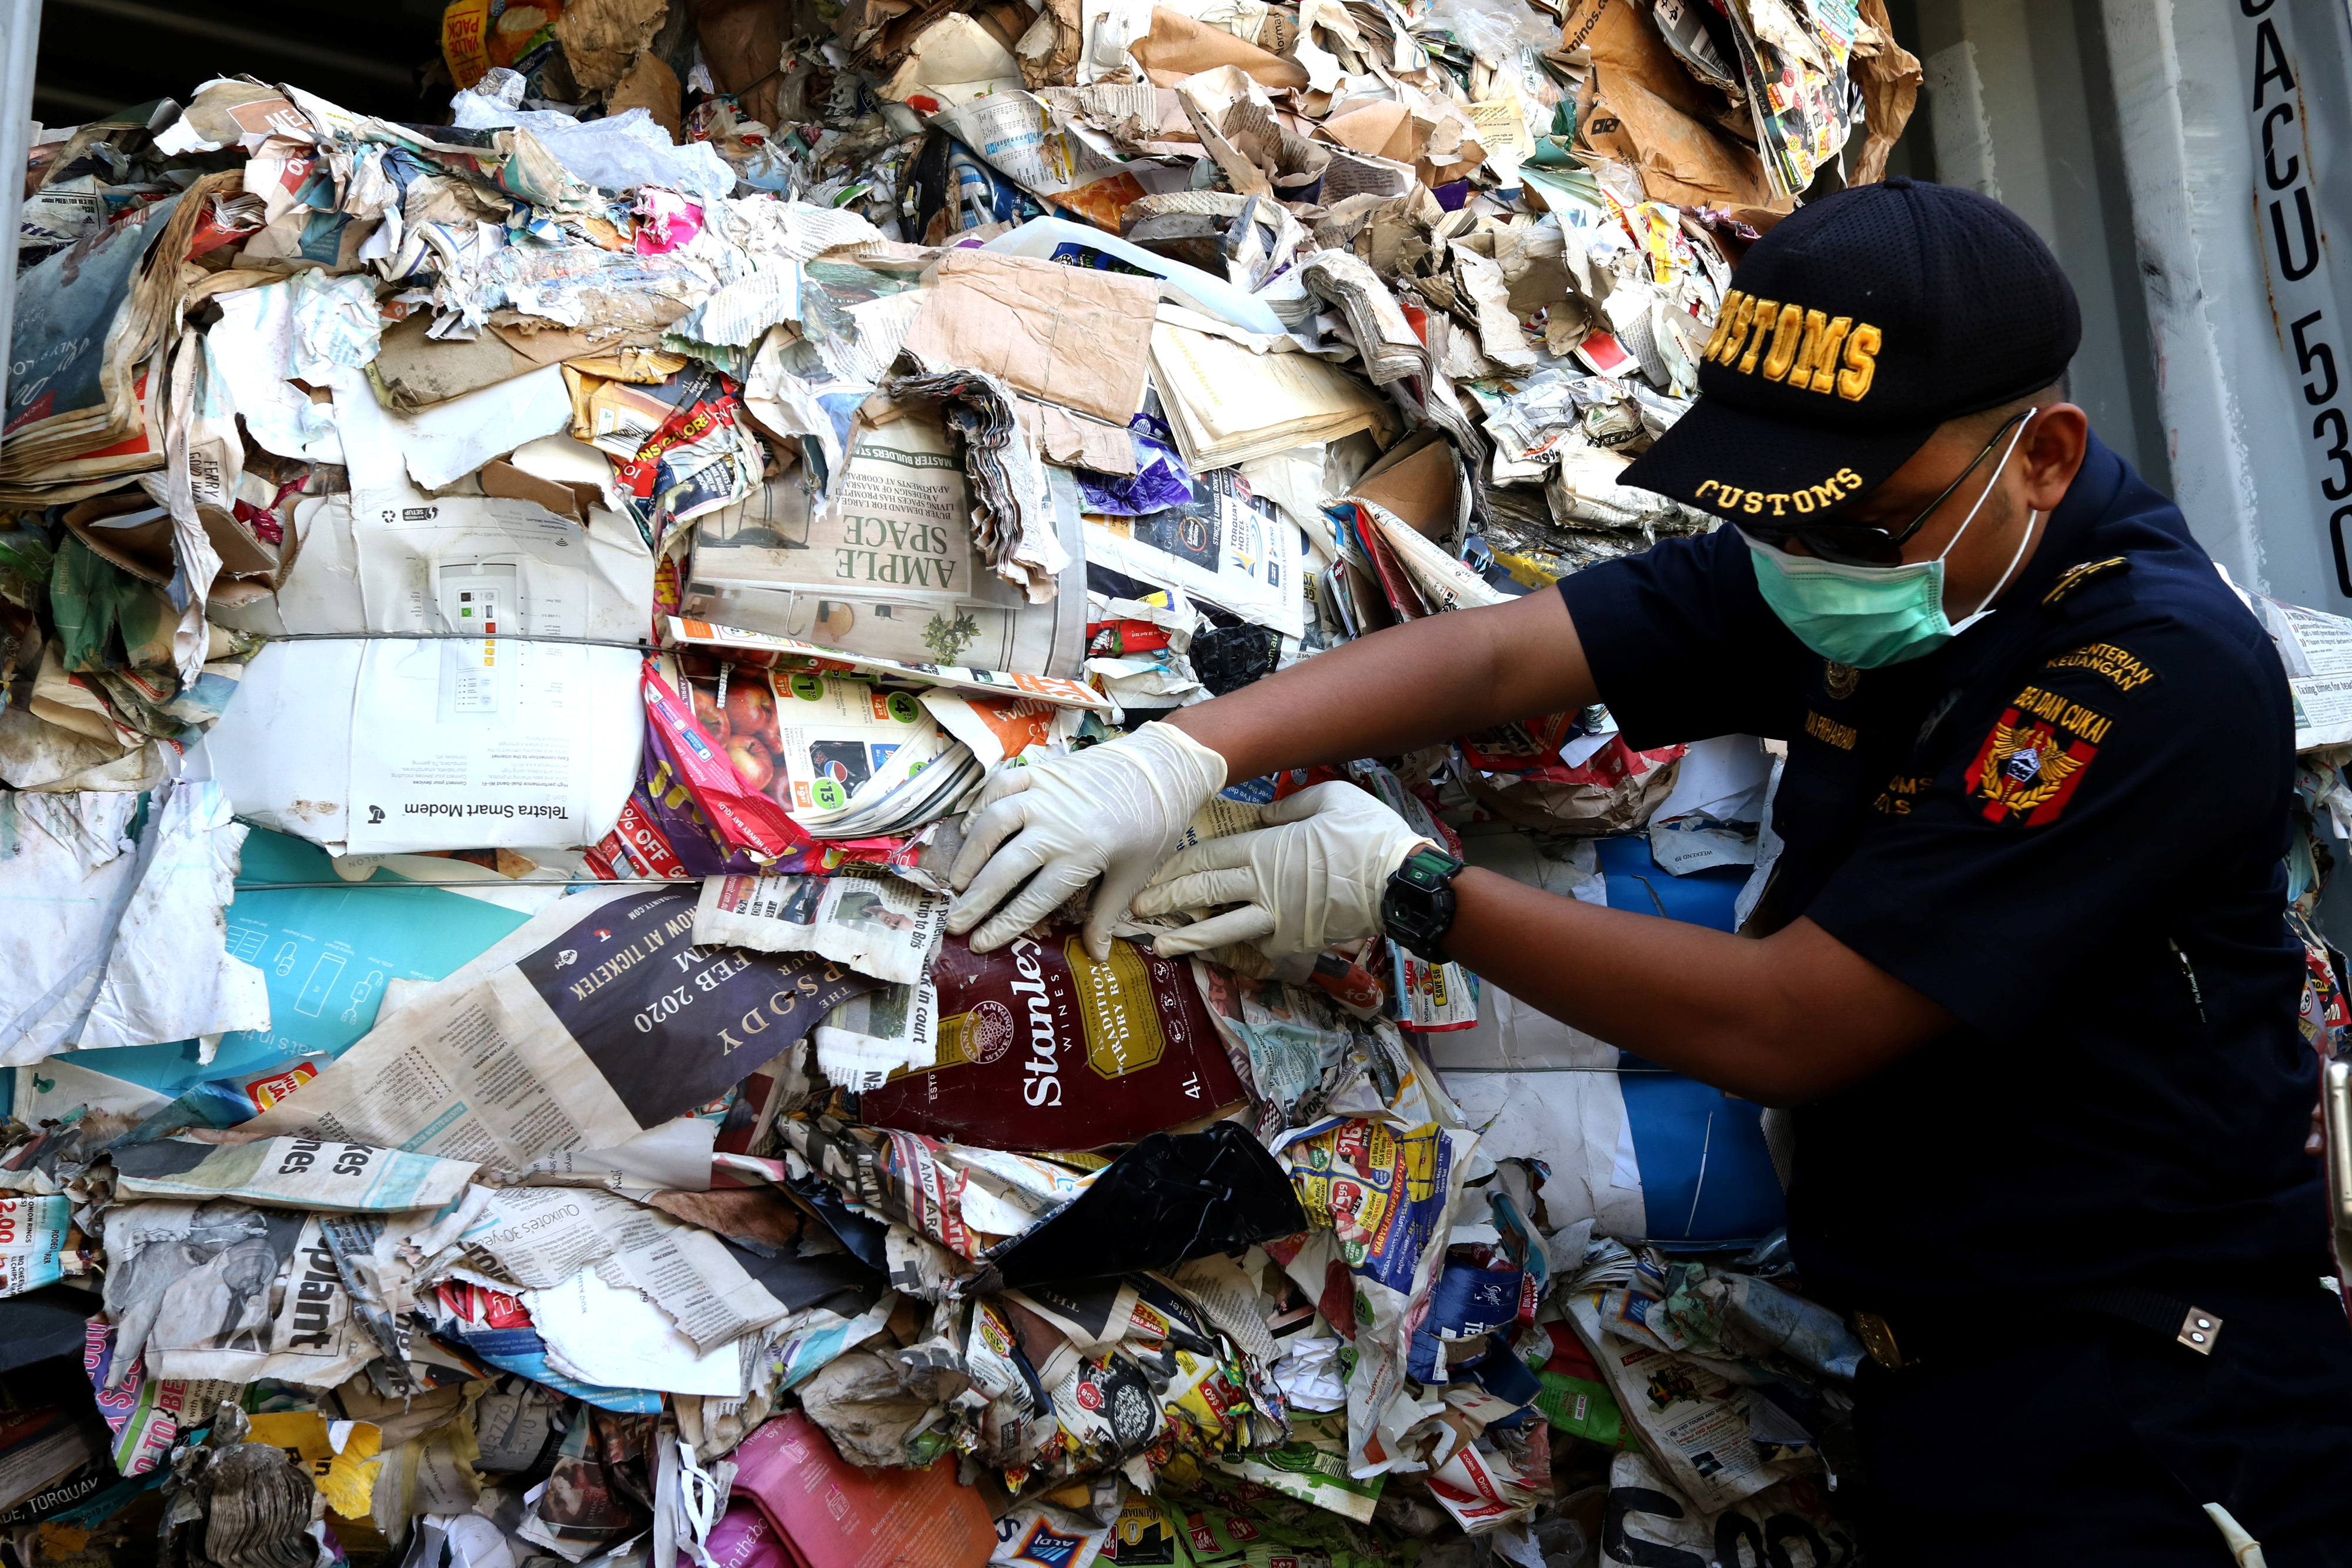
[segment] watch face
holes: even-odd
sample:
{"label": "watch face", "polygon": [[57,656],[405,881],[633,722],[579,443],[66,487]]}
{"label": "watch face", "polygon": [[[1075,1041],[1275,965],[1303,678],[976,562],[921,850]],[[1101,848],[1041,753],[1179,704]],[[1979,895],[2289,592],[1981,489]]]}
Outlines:
{"label": "watch face", "polygon": [[1401,869],[1410,881],[1424,888],[1433,888],[1442,884],[1462,867],[1462,863],[1437,852],[1420,849],[1409,857]]}

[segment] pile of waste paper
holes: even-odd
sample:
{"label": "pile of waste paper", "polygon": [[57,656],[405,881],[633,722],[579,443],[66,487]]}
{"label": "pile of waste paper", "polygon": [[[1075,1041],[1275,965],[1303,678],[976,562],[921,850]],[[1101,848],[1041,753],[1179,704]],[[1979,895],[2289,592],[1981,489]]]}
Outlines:
{"label": "pile of waste paper", "polygon": [[[943,929],[961,816],[990,773],[1093,743],[1395,622],[1498,601],[1712,521],[1615,476],[1691,403],[1700,358],[1763,340],[1721,302],[1741,248],[1807,194],[1878,178],[1920,80],[1878,0],[454,0],[443,25],[452,100],[410,124],[241,76],[37,138],[26,198],[0,464],[0,1061],[12,1099],[0,1165],[0,1544],[15,1562],[509,1568],[562,1561],[698,1568],[1742,1563],[1858,1560],[1835,1501],[1859,1345],[1789,1262],[1772,1119],[1377,940],[1263,973],[1158,955],[1138,923],[1097,962],[1062,922],[982,955]],[[1601,708],[1543,716],[1410,756],[1234,783],[1192,831],[1238,832],[1296,789],[1349,779],[1479,863],[1573,897],[1734,928],[1770,862],[1771,750],[1750,737],[1637,752]],[[2305,769],[2312,819],[2352,819],[2341,745]],[[2297,862],[2305,915],[2328,855]]]}

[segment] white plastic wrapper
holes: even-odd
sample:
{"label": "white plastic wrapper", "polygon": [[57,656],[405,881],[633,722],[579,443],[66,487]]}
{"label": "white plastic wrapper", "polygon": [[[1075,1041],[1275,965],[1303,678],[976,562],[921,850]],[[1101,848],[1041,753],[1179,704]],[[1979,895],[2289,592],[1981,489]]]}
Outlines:
{"label": "white plastic wrapper", "polygon": [[182,784],[157,797],[152,855],[124,910],[95,996],[77,1042],[82,1049],[152,1044],[196,1037],[206,1055],[227,1030],[268,1029],[271,1012],[261,969],[226,953],[220,941],[222,909],[234,897],[234,879],[247,828],[234,821],[219,786],[208,781]]}
{"label": "white plastic wrapper", "polygon": [[223,1032],[268,1027],[269,1007],[262,972],[223,949],[221,908],[229,901],[247,827],[234,821],[219,785],[196,781],[168,787],[151,796],[151,816],[134,849],[126,838],[139,799],[130,794],[5,797],[14,853],[0,861],[0,883],[20,908],[0,942],[0,1022],[6,1025],[0,1065],[28,1065],[64,1049],[146,1045],[197,1038],[205,1061]]}
{"label": "white plastic wrapper", "polygon": [[0,879],[21,913],[0,925],[0,1018],[7,1045],[0,1065],[25,1065],[68,1047],[94,992],[110,936],[138,878],[130,831],[139,803],[135,793],[0,794]]}
{"label": "white plastic wrapper", "polygon": [[517,126],[530,131],[579,181],[615,193],[648,183],[714,200],[730,195],[736,177],[708,141],[696,141],[677,147],[644,107],[632,108],[585,123],[560,111],[520,110],[471,90],[460,90],[451,100],[452,124],[475,131]]}

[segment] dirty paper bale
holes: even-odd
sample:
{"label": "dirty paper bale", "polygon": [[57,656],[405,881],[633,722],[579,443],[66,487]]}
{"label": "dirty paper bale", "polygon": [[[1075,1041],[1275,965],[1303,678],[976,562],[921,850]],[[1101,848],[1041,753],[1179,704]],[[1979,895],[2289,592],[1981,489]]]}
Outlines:
{"label": "dirty paper bale", "polygon": [[[134,1534],[187,1564],[686,1563],[747,1568],[1101,1568],[1148,1562],[1609,1563],[1636,1489],[1657,1542],[1793,1517],[1853,1555],[1825,1500],[1861,1351],[1835,1314],[1792,1293],[1763,1117],[1391,944],[1354,942],[1277,966],[1252,947],[1162,956],[1182,909],[1122,926],[1097,962],[1064,907],[988,955],[941,930],[978,801],[1384,626],[1496,604],[1714,521],[1618,477],[1686,413],[1741,252],[1831,162],[1875,178],[1917,89],[1880,0],[1540,8],[985,0],[451,0],[440,29],[451,94],[377,116],[233,74],[123,114],[33,132],[0,485],[0,885],[31,915],[0,932],[0,1067],[23,1068],[0,1158],[1,1498],[18,1546],[90,1564]],[[1531,716],[1310,778],[1234,779],[1185,828],[1191,842],[1255,830],[1291,784],[1368,791],[1430,843],[1551,893],[1731,930],[1769,861],[1770,758],[1752,736],[1633,751],[1601,706]]]}

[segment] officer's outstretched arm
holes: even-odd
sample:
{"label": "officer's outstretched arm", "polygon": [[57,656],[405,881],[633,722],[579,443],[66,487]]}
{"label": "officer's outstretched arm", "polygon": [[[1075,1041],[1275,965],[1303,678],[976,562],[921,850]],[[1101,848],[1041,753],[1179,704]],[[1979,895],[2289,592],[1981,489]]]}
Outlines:
{"label": "officer's outstretched arm", "polygon": [[979,798],[951,875],[962,895],[948,914],[949,931],[971,935],[975,951],[992,950],[1087,886],[1096,885],[1085,937],[1097,958],[1107,954],[1112,928],[1161,862],[1174,850],[1197,807],[1223,785],[1286,767],[1393,755],[1512,719],[1589,706],[1599,697],[1562,596],[1546,591],[1502,605],[1443,614],[1370,635],[1111,742],[1035,766],[1000,768]]}
{"label": "officer's outstretched arm", "polygon": [[1375,632],[1209,702],[1182,709],[1169,721],[1223,756],[1232,779],[1253,778],[1279,768],[1396,755],[1509,721],[1583,707],[1601,700],[1565,601],[1558,592],[1544,591],[1499,605],[1438,614]]}
{"label": "officer's outstretched arm", "polygon": [[1444,946],[1449,956],[1530,1005],[1581,1030],[1734,1094],[1771,1105],[1800,1104],[1866,1078],[1955,1026],[1947,1009],[1869,962],[1813,922],[1801,918],[1768,939],[1754,940],[1684,923],[1582,904],[1472,867],[1454,879],[1458,915]]}

